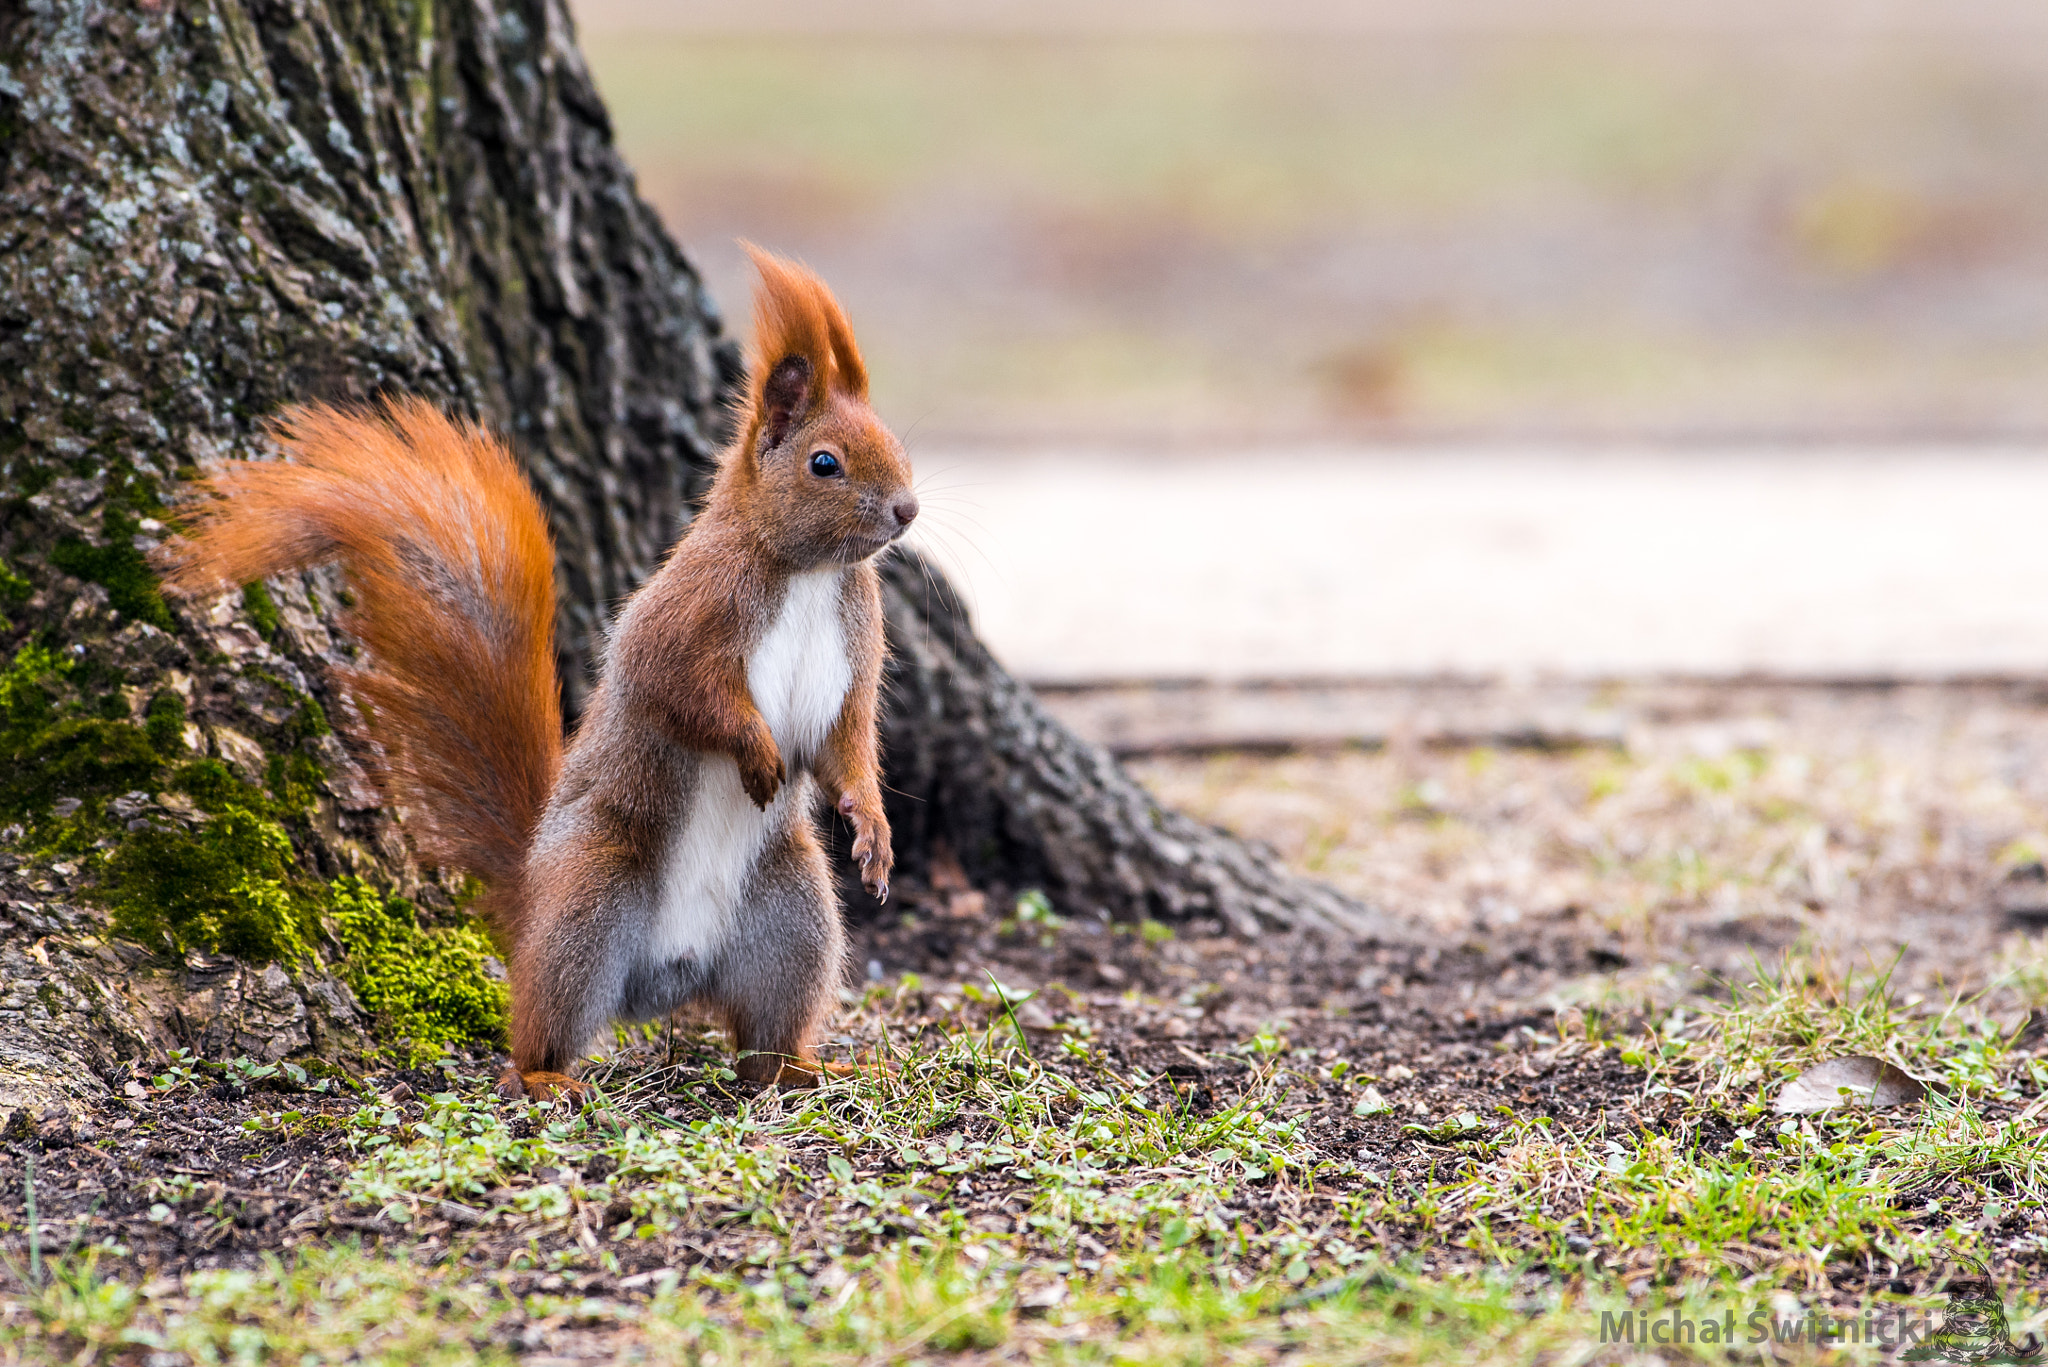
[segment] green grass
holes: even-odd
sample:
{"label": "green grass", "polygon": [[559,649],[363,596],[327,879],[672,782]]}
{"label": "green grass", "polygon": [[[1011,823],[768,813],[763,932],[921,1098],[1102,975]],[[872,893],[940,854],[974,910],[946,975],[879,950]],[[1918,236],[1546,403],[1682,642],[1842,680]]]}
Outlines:
{"label": "green grass", "polygon": [[[1821,956],[1789,953],[1775,966],[1756,965],[1751,977],[1725,985],[1729,998],[1673,1008],[1624,1058],[1651,1070],[1653,1087],[1682,1075],[1699,1096],[1745,1115],[1761,1109],[1764,1089],[1821,1060],[1849,1055],[1874,1055],[1957,1094],[2018,1098],[2017,1084],[2023,1080],[2009,1065],[2013,1033],[1983,1012],[1985,994],[1951,996],[1936,1007],[1924,1001],[1902,1002],[1891,986],[1894,965],[1843,973]],[[2023,1076],[2040,1083],[2038,1063]]]}
{"label": "green grass", "polygon": [[[1837,1261],[1863,1259],[1894,1266],[1924,1265],[1954,1252],[1982,1255],[1983,1230],[2011,1215],[2038,1227],[2048,1193],[2048,1129],[2037,1123],[2048,1078],[2040,1060],[2014,1057],[2011,1036],[1964,998],[1907,1008],[1890,993],[1889,970],[1839,976],[1814,959],[1788,958],[1778,969],[1735,987],[1729,1000],[1675,1008],[1624,1045],[1620,1057],[1647,1070],[1641,1094],[1609,1120],[1572,1134],[1547,1119],[1509,1126],[1456,1185],[1412,1196],[1410,1206],[1442,1232],[1499,1259],[1533,1254],[1557,1261],[1592,1252],[1664,1283],[1733,1295],[1775,1286],[1824,1291]],[[1853,1054],[1875,1054],[1937,1084],[1924,1102],[1914,1107],[1781,1118],[1767,1108],[1778,1087],[1807,1064]]]}
{"label": "green grass", "polygon": [[[596,1076],[598,1086],[624,1080],[630,1089],[573,1119],[551,1121],[533,1137],[519,1138],[496,1099],[448,1092],[434,1098],[425,1120],[402,1126],[390,1108],[367,1106],[352,1129],[366,1157],[349,1180],[351,1197],[404,1221],[428,1201],[470,1199],[540,1166],[603,1176],[541,1185],[518,1197],[528,1212],[578,1204],[619,1212],[613,1236],[651,1235],[713,1207],[775,1227],[798,1189],[820,1204],[836,1245],[905,1233],[930,1244],[969,1235],[945,1197],[980,1175],[1031,1193],[1016,1223],[1036,1246],[1070,1256],[1085,1236],[1108,1248],[1141,1248],[1153,1241],[1245,1250],[1251,1246],[1220,1209],[1242,1185],[1311,1183],[1324,1164],[1302,1142],[1299,1126],[1278,1115],[1283,1093],[1276,1073],[1231,1105],[1199,1116],[1165,1076],[1121,1078],[1103,1067],[1084,1085],[1031,1059],[1005,1021],[981,1031],[961,1031],[903,1058],[897,1074],[843,1081],[804,1095],[743,1103],[727,1090],[728,1069],[685,1088],[700,1116],[687,1122],[647,1117],[635,1104],[634,1080]],[[533,1107],[528,1120],[539,1124],[548,1112]]]}
{"label": "green grass", "polygon": [[[1426,1160],[1381,1173],[1309,1141],[1297,1098],[1316,1087],[1348,1089],[1366,1114],[1371,1077],[1314,1063],[1269,1029],[1242,1043],[1243,1089],[1225,1104],[1198,1108],[1172,1077],[1112,1068],[1075,1023],[1056,1046],[1012,1028],[1009,992],[933,1001],[914,981],[871,991],[860,1013],[893,1065],[799,1093],[744,1095],[706,1037],[685,1036],[685,1060],[661,1062],[647,1039],[590,1072],[598,1095],[580,1111],[504,1102],[458,1072],[417,1110],[374,1099],[348,1119],[343,1205],[401,1230],[460,1214],[445,1250],[313,1245],[257,1264],[137,1282],[104,1276],[97,1248],[52,1257],[40,1284],[17,1268],[0,1341],[25,1361],[85,1360],[145,1343],[210,1361],[497,1362],[535,1324],[657,1362],[818,1364],[962,1358],[1084,1363],[1529,1362],[1626,1356],[1598,1343],[1602,1313],[1789,1326],[1884,1307],[1896,1274],[1926,1303],[1928,1270],[1974,1258],[1995,1262],[2040,1225],[2048,1184],[2045,1069],[1969,999],[1899,1002],[1884,971],[1838,975],[1814,959],[1796,959],[1614,1035],[1600,1022],[1528,1042],[1550,1059],[1626,1056],[1642,1066],[1585,1125],[1464,1112],[1402,1129]],[[1766,1109],[1776,1086],[1807,1062],[1850,1052],[1878,1052],[1944,1084],[1920,1106],[1781,1119]],[[719,1247],[615,1287],[640,1246],[673,1249],[678,1237]],[[1792,1360],[1877,1361],[1875,1347],[1774,1346]],[[1693,1343],[1666,1360],[1725,1362],[1720,1344]],[[2024,1292],[2011,1307],[2016,1334],[2044,1317]]]}
{"label": "green grass", "polygon": [[87,1363],[141,1350],[182,1353],[202,1363],[363,1361],[382,1365],[510,1362],[513,1355],[487,1341],[492,1324],[514,1307],[487,1287],[431,1270],[406,1258],[372,1256],[348,1244],[308,1252],[289,1262],[272,1257],[253,1270],[202,1271],[138,1286],[101,1277],[93,1253],[66,1260],[39,1293],[21,1303],[6,1332],[27,1360]]}
{"label": "green grass", "polygon": [[602,1332],[612,1349],[654,1363],[828,1364],[941,1359],[996,1351],[1004,1358],[1079,1364],[1177,1364],[1310,1362],[1528,1362],[1597,1334],[1598,1311],[1553,1294],[1530,1300],[1507,1275],[1431,1278],[1389,1266],[1307,1291],[1271,1278],[1242,1283],[1222,1267],[1191,1258],[1138,1259],[1090,1274],[1052,1279],[1025,1264],[969,1259],[959,1247],[893,1251],[830,1275],[722,1275],[659,1279],[646,1299],[616,1300],[511,1291],[487,1271],[369,1254],[342,1244],[241,1271],[198,1273],[137,1287],[100,1278],[88,1259],[60,1272],[40,1295],[21,1303],[8,1339],[25,1361],[90,1361],[137,1348],[182,1352],[201,1362],[494,1363],[516,1360],[492,1335],[503,1326],[533,1323]]}

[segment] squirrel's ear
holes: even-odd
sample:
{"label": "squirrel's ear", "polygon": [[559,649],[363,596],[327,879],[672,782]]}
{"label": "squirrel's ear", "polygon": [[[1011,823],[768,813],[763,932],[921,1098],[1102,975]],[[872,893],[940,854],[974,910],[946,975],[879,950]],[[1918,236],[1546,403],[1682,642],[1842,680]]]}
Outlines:
{"label": "squirrel's ear", "polygon": [[815,369],[802,355],[790,354],[778,361],[763,380],[759,403],[760,435],[758,450],[765,451],[779,445],[793,422],[807,410]]}
{"label": "squirrel's ear", "polygon": [[828,288],[806,267],[741,242],[760,275],[754,298],[756,390],[751,395],[764,449],[780,442],[790,423],[801,419],[831,391],[865,400],[868,377],[848,321]]}

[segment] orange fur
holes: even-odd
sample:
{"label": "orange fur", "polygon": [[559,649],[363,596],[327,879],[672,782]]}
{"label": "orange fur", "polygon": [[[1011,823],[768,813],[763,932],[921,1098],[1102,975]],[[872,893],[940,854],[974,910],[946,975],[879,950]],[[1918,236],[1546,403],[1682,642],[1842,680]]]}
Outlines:
{"label": "orange fur", "polygon": [[[287,461],[231,464],[199,487],[213,496],[186,519],[187,538],[173,546],[167,586],[189,593],[223,588],[341,560],[356,600],[344,627],[367,651],[370,667],[336,671],[365,711],[384,753],[378,776],[388,799],[408,809],[409,827],[428,860],[475,873],[497,891],[515,886],[534,827],[559,769],[562,741],[554,640],[553,554],[543,511],[503,443],[472,423],[458,426],[422,399],[388,400],[374,410],[308,405],[286,410],[272,426]],[[517,926],[498,926],[502,939],[516,944]],[[517,899],[495,899],[510,915]]]}
{"label": "orange fur", "polygon": [[767,253],[750,243],[740,243],[760,275],[753,302],[755,332],[750,386],[737,430],[744,435],[734,450],[751,451],[758,441],[762,389],[773,366],[787,356],[801,356],[811,363],[815,374],[824,380],[820,390],[865,403],[868,396],[868,375],[849,322],[829,287],[805,266]]}

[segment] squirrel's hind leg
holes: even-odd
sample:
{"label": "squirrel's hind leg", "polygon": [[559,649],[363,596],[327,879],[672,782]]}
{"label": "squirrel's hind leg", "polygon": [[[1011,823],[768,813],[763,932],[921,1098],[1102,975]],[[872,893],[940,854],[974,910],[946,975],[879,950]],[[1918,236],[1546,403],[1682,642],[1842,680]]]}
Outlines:
{"label": "squirrel's hind leg", "polygon": [[812,1087],[829,1068],[817,1059],[816,1044],[828,1021],[844,977],[845,939],[837,898],[822,847],[808,820],[799,817],[770,839],[749,881],[737,932],[712,965],[704,1002],[728,1024],[741,1057],[734,1067],[742,1078],[760,1082]]}
{"label": "squirrel's hind leg", "polygon": [[617,861],[586,855],[560,859],[531,879],[524,936],[513,950],[508,968],[511,992],[511,1066],[499,1077],[498,1092],[509,1097],[528,1096],[542,1100],[565,1094],[574,1100],[587,1089],[570,1075],[575,1063],[605,1023],[619,1011],[627,975],[625,924],[645,909],[645,880]]}

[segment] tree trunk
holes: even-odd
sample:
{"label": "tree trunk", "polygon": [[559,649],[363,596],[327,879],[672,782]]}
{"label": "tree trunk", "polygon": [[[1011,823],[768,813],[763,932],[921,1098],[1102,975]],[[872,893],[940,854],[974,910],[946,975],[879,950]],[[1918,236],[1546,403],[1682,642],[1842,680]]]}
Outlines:
{"label": "tree trunk", "polygon": [[[364,1045],[369,1018],[345,985],[333,942],[273,962],[221,929],[129,941],[108,933],[108,904],[148,921],[151,907],[103,891],[122,870],[149,896],[178,892],[139,853],[225,838],[220,794],[193,802],[195,760],[217,760],[291,843],[282,889],[353,876],[445,910],[451,890],[409,865],[402,834],[323,715],[350,713],[326,680],[350,647],[331,632],[343,590],[324,572],[209,605],[165,602],[147,564],[182,480],[217,462],[263,455],[262,418],[292,400],[419,392],[511,435],[547,506],[558,538],[563,681],[571,714],[582,700],[606,611],[656,564],[707,481],[739,359],[699,278],[634,191],[559,0],[133,0],[51,0],[33,9],[0,0],[0,460],[4,462],[5,776],[0,795],[7,922],[0,933],[0,1103],[40,1103],[123,1079],[130,1060],[164,1048],[340,1057]],[[1304,922],[1357,931],[1376,925],[1361,909],[1211,830],[1161,810],[1102,753],[1065,733],[990,659],[939,576],[906,557],[887,570],[893,647],[888,769],[905,891],[953,870],[999,895],[1040,886],[1064,909],[1121,918],[1210,916],[1237,928]]]}
{"label": "tree trunk", "polygon": [[1003,892],[1042,888],[1061,910],[1120,920],[1209,918],[1238,933],[1293,926],[1385,939],[1397,937],[1397,926],[1325,886],[1292,878],[1271,853],[1162,807],[1101,748],[1076,738],[1045,712],[1027,688],[1006,673],[974,634],[961,601],[935,569],[906,556],[883,566],[892,656],[885,685],[891,703],[885,718],[885,768],[896,846],[909,874],[930,884],[933,860],[956,859],[970,884]]}

